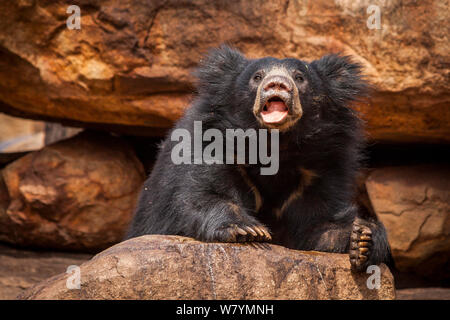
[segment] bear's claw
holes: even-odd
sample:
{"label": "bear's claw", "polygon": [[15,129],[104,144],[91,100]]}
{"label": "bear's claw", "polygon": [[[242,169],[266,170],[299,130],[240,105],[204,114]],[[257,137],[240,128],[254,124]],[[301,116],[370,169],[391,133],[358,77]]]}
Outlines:
{"label": "bear's claw", "polygon": [[267,228],[261,225],[243,226],[238,226],[234,224],[227,227],[216,230],[214,236],[214,240],[222,242],[255,242],[253,241],[262,242],[268,242],[272,240],[272,238]]}
{"label": "bear's claw", "polygon": [[370,249],[372,245],[372,233],[369,227],[362,224],[356,219],[353,224],[350,243],[350,253],[349,251],[350,258],[350,262],[352,271],[360,272],[364,270],[369,259],[371,253]]}

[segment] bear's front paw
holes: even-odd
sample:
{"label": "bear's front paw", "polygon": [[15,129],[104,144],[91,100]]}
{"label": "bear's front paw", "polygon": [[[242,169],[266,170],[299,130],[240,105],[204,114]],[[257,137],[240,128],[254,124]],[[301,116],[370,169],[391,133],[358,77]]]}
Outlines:
{"label": "bear's front paw", "polygon": [[240,225],[232,224],[232,225],[218,229],[214,233],[212,241],[227,242],[271,242],[272,238],[267,228],[261,225]]}
{"label": "bear's front paw", "polygon": [[351,267],[352,271],[359,272],[365,270],[369,262],[369,258],[371,253],[370,249],[372,245],[372,233],[370,228],[362,223],[362,220],[356,219],[353,224],[350,242],[350,259]]}

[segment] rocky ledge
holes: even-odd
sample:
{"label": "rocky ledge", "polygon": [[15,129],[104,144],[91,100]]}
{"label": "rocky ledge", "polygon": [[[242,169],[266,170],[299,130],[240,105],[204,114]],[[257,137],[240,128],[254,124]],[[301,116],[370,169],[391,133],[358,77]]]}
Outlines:
{"label": "rocky ledge", "polygon": [[202,243],[186,237],[152,235],[132,239],[118,244],[100,253],[80,266],[81,284],[80,289],[68,289],[66,284],[72,275],[68,274],[61,274],[48,279],[36,285],[22,294],[19,298],[26,299],[395,299],[394,278],[385,264],[380,266],[381,274],[380,289],[369,289],[366,283],[371,274],[362,273],[358,274],[351,273],[347,255],[317,252],[298,251],[271,244],[242,244]]}
{"label": "rocky ledge", "polygon": [[448,61],[448,41],[450,12],[445,1],[384,1],[374,1],[373,5],[381,11],[380,27],[368,29],[367,24],[373,16],[367,11],[371,1],[294,1],[284,0],[259,2],[257,6],[249,1],[222,1],[134,0],[72,1],[80,7],[81,30],[66,28],[70,2],[64,0],[42,1],[0,1],[0,110],[17,116],[56,121],[78,126],[99,128],[140,135],[162,135],[183,113],[191,98],[192,87],[195,81],[190,75],[193,68],[208,49],[226,43],[236,46],[249,57],[253,58],[271,55],[279,58],[294,57],[309,61],[333,52],[350,55],[364,66],[364,72],[374,89],[371,101],[357,107],[365,117],[370,138],[377,141],[394,142],[437,142],[450,143],[450,125],[448,109],[450,88]]}

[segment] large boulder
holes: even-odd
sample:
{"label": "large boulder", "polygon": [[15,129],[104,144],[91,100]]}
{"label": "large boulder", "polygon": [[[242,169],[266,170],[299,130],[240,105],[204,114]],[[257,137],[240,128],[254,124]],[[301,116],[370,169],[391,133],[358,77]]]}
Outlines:
{"label": "large boulder", "polygon": [[80,267],[81,289],[68,289],[66,285],[71,275],[61,274],[42,282],[24,293],[20,298],[27,299],[391,299],[395,297],[393,278],[389,270],[385,265],[381,265],[380,289],[368,289],[367,280],[370,275],[365,273],[356,274],[351,273],[348,255],[290,250],[280,246],[267,244],[259,245],[219,243],[203,243],[186,237],[152,235],[132,239],[116,245],[97,255]]}
{"label": "large boulder", "polygon": [[379,218],[385,225],[396,266],[400,271],[411,272],[437,279],[450,279],[450,165],[422,165],[421,166],[391,167],[376,169],[370,174],[366,182],[367,191],[373,208]]}
{"label": "large boulder", "polygon": [[122,240],[132,216],[137,196],[145,177],[143,167],[132,149],[123,140],[108,135],[83,133],[71,138],[48,146],[38,151],[30,153],[6,166],[0,173],[0,240],[17,245],[48,248],[95,251],[108,247]]}
{"label": "large boulder", "polygon": [[[81,30],[66,28],[68,2],[64,0],[47,1],[21,0],[0,2],[0,110],[25,117],[56,120],[74,125],[93,126],[142,134],[160,134],[179,117],[189,102],[193,79],[189,73],[207,49],[225,42],[235,45],[252,58],[270,55],[281,57],[291,56],[311,60],[331,52],[339,52],[352,55],[364,65],[366,74],[375,87],[372,103],[358,106],[368,121],[370,138],[382,141],[395,141],[450,142],[449,81],[448,57],[449,11],[446,3],[435,0],[420,1],[406,0],[400,5],[395,1],[296,1],[280,0],[255,3],[243,0],[230,2],[201,0],[192,1],[166,0],[151,1],[143,0],[74,1],[81,7]],[[381,17],[380,29],[368,29],[367,24],[372,22],[373,11],[366,13],[369,5],[379,5]]]}

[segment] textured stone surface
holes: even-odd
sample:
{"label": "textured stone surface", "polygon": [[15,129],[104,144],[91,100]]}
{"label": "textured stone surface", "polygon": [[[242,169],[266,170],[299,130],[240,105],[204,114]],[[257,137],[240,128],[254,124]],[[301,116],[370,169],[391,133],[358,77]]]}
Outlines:
{"label": "textured stone surface", "polygon": [[67,275],[62,274],[46,280],[27,291],[20,297],[27,299],[391,299],[395,297],[392,275],[386,265],[381,265],[381,289],[369,290],[366,285],[368,274],[351,274],[348,255],[297,251],[274,245],[256,246],[242,244],[204,243],[188,238],[173,236],[162,236],[152,235],[132,239],[116,245],[102,252],[81,266],[81,290],[66,290]]}
{"label": "textured stone surface", "polygon": [[450,288],[410,288],[408,289],[402,289],[396,291],[396,299],[399,300],[450,300]]}
{"label": "textured stone surface", "polygon": [[[82,125],[99,125],[140,134],[161,133],[157,128],[167,128],[181,115],[189,100],[192,84],[190,72],[207,49],[225,42],[235,45],[252,58],[270,55],[281,57],[291,56],[311,60],[331,52],[340,52],[352,55],[365,66],[365,71],[375,88],[374,96],[370,104],[358,106],[368,121],[370,138],[385,141],[450,141],[449,82],[448,56],[449,12],[447,2],[435,0],[413,1],[290,0],[248,2],[243,0],[235,2],[198,0],[194,1],[168,0],[163,1],[131,0],[121,1],[75,0],[69,3],[81,6],[81,30],[69,30],[66,26],[68,2],[63,0],[49,1],[26,0],[0,2],[0,102],[0,110],[29,117],[63,120]],[[368,5],[380,5],[381,29],[367,29]]]}
{"label": "textured stone surface", "polygon": [[44,128],[45,124],[42,122],[29,120],[13,117],[0,113],[0,153],[9,153],[27,151],[40,149],[44,144]]}
{"label": "textured stone surface", "polygon": [[390,167],[378,169],[371,173],[366,183],[367,189],[373,208],[387,229],[389,241],[397,268],[402,271],[414,272],[434,278],[450,278],[450,167],[446,165],[424,165],[422,166],[400,167]]}
{"label": "textured stone surface", "polygon": [[121,240],[133,213],[136,198],[144,178],[144,170],[132,149],[122,140],[111,136],[83,133],[73,138],[50,145],[41,150],[30,153],[6,166],[0,173],[0,240],[19,245],[37,247],[80,250],[96,250],[103,249]]}
{"label": "textured stone surface", "polygon": [[50,252],[21,250],[0,244],[0,300],[8,299],[16,299],[16,297],[27,289],[40,282],[52,276],[66,272],[68,267],[72,265],[80,265],[91,258],[91,255],[78,253]]}

